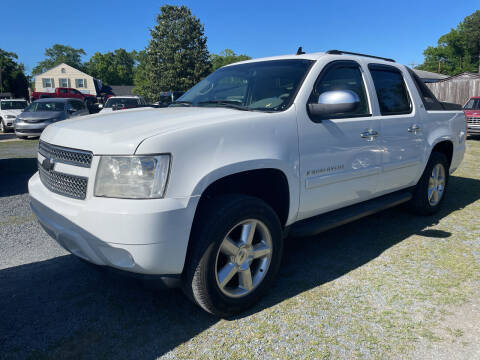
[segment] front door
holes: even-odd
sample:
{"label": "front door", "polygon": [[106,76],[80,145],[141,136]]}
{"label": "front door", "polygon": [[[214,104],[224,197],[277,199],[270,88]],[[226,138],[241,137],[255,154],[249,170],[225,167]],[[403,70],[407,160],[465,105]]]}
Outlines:
{"label": "front door", "polygon": [[356,61],[333,61],[325,66],[321,72],[312,90],[309,103],[319,102],[319,96],[326,93],[333,94],[339,91],[354,92],[358,98],[358,105],[352,111],[330,115],[326,118],[321,119],[313,117],[309,112],[301,108],[297,108],[299,128],[300,163],[301,199],[298,220],[309,217],[345,206],[372,198],[375,194],[377,177],[381,170],[381,153],[377,138],[379,130],[379,120],[371,117],[371,105],[368,99],[363,70]]}

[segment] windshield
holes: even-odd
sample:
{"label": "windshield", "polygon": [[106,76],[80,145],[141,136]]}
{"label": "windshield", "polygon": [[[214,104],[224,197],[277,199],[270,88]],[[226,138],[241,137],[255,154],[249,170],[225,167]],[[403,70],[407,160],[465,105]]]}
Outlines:
{"label": "windshield", "polygon": [[480,99],[470,99],[464,107],[465,110],[480,110]]}
{"label": "windshield", "polygon": [[126,108],[134,107],[138,106],[138,104],[139,100],[135,98],[111,98],[109,99],[108,99],[105,105],[105,108],[111,108],[115,105],[119,105]]}
{"label": "windshield", "polygon": [[244,110],[277,111],[285,110],[290,105],[297,90],[313,62],[309,60],[297,59],[293,60],[282,60],[266,61],[227,66],[216,71],[193,87],[177,100],[178,101],[170,106],[213,106],[232,107]]}
{"label": "windshield", "polygon": [[2,110],[6,110],[23,109],[27,106],[27,102],[25,101],[1,101],[0,103],[0,107]]}
{"label": "windshield", "polygon": [[25,112],[33,112],[52,111],[63,111],[66,105],[62,102],[32,102],[25,110]]}

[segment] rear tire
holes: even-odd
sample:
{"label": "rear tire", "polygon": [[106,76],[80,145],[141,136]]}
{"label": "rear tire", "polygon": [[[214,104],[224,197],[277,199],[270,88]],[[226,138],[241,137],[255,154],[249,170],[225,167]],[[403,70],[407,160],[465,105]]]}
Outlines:
{"label": "rear tire", "polygon": [[224,195],[208,201],[199,211],[192,230],[191,241],[183,276],[183,289],[187,296],[205,310],[213,315],[223,317],[242,312],[257,302],[266,292],[273,282],[279,268],[283,249],[283,242],[281,224],[275,212],[263,201],[257,198],[243,195]]}
{"label": "rear tire", "polygon": [[444,200],[449,178],[449,164],[447,158],[443,153],[433,152],[422,175],[413,192],[413,197],[409,204],[412,211],[418,214],[425,215],[430,215],[439,211]]}

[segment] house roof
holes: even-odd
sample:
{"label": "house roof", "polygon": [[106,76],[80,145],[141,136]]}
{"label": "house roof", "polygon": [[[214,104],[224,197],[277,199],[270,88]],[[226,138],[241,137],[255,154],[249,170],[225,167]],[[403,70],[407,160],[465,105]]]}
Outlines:
{"label": "house roof", "polygon": [[423,79],[442,80],[448,78],[450,77],[448,75],[440,74],[422,70],[417,69],[413,69],[413,70],[419,78]]}
{"label": "house roof", "polygon": [[86,76],[90,78],[94,78],[92,76],[88,74],[65,63],[61,63],[51,68],[40,74],[36,75],[35,76],[35,77],[44,75],[45,74],[59,67],[69,68],[81,73]]}

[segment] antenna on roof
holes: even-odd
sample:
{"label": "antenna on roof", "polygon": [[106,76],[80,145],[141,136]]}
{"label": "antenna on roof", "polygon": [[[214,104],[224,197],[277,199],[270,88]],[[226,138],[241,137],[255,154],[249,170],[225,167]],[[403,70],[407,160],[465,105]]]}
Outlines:
{"label": "antenna on roof", "polygon": [[306,53],[302,50],[302,46],[300,46],[297,51],[296,54],[297,55],[301,55]]}

